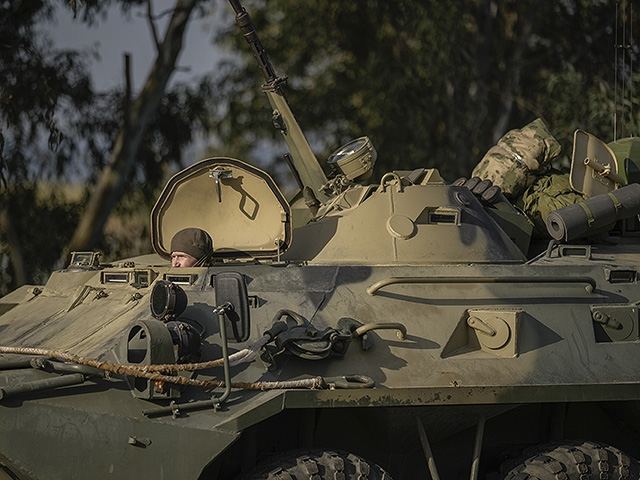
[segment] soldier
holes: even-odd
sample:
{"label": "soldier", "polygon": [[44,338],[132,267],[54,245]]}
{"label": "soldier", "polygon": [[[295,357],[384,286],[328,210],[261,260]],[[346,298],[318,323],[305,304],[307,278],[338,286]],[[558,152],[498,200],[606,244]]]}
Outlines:
{"label": "soldier", "polygon": [[213,247],[212,240],[208,233],[201,229],[197,228],[186,228],[176,233],[172,239],[171,244],[171,261],[173,267],[183,267],[200,266],[206,263],[209,259],[213,251]]}

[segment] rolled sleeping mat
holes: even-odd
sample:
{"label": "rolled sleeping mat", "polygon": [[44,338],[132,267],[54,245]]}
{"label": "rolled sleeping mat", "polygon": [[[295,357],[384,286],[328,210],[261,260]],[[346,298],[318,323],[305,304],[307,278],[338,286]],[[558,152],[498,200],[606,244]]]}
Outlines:
{"label": "rolled sleeping mat", "polygon": [[546,225],[548,232],[553,239],[565,242],[584,237],[604,232],[612,228],[616,221],[640,214],[640,184],[632,184],[605,194],[598,195],[575,204],[567,206],[550,213],[546,218]]}

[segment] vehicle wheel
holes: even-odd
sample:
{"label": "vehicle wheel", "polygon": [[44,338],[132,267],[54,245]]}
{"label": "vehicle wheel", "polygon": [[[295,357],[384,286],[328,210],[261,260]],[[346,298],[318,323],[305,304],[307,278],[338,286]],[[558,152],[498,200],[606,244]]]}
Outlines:
{"label": "vehicle wheel", "polygon": [[529,450],[517,460],[508,462],[501,467],[505,480],[598,480],[602,479],[613,480],[628,480],[640,478],[640,462],[624,453],[616,448],[603,444],[577,441],[539,446]]}
{"label": "vehicle wheel", "polygon": [[378,465],[371,463],[356,455],[336,450],[307,449],[291,451],[273,458],[261,465],[245,476],[241,476],[238,480],[354,480],[358,479],[367,480],[392,480],[391,476]]}

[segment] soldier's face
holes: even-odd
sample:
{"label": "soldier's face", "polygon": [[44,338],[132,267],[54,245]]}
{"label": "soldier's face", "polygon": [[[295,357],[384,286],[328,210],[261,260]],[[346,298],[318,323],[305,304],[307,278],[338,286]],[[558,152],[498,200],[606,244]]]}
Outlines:
{"label": "soldier's face", "polygon": [[172,252],[171,257],[172,267],[189,267],[193,266],[197,262],[196,258],[184,252]]}

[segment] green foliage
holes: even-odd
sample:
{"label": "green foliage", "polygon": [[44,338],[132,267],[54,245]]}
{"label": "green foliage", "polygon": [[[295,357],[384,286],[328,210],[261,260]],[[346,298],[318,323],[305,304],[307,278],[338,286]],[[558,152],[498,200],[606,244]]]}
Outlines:
{"label": "green foliage", "polygon": [[[14,246],[22,251],[25,267],[28,273],[28,283],[41,284],[45,282],[59,258],[60,253],[68,241],[67,234],[75,225],[80,213],[80,206],[77,202],[69,200],[63,191],[44,192],[34,184],[23,182],[10,184],[6,193],[7,202],[4,206],[7,210],[15,233],[21,240],[19,245]],[[0,295],[4,294],[16,287],[16,273],[13,263],[9,261],[9,242],[0,242],[0,262],[4,263],[0,277]]]}
{"label": "green foliage", "polygon": [[[79,205],[69,203],[56,192],[45,199],[38,195],[38,184],[56,178],[64,178],[72,158],[77,156],[81,146],[69,126],[76,119],[81,119],[85,126],[94,119],[92,127],[96,125],[95,116],[86,115],[97,102],[87,75],[87,55],[77,52],[53,51],[46,40],[35,33],[35,25],[51,16],[53,9],[51,2],[4,2],[1,7],[0,26],[0,156],[0,262],[3,266],[0,281],[0,292],[16,287],[21,282],[41,282],[51,270],[78,216]],[[85,143],[85,150],[96,150],[93,139],[99,136],[97,130],[95,137]]]}
{"label": "green foliage", "polygon": [[43,2],[33,2],[32,6],[24,2],[5,2],[0,20],[0,63],[3,74],[0,84],[0,122],[3,148],[0,152],[0,177],[4,185],[16,178],[26,178],[29,164],[24,157],[29,146],[36,144],[45,131],[49,149],[54,150],[64,141],[65,137],[56,120],[56,109],[63,100],[80,103],[92,94],[85,88],[88,80],[84,72],[85,64],[81,54],[66,52],[52,52],[44,42],[39,43],[32,30],[35,22],[51,15],[52,7]]}
{"label": "green foliage", "polygon": [[[88,74],[89,54],[81,51],[57,51],[36,30],[37,23],[49,19],[53,10],[52,2],[18,2],[3,2],[0,8],[0,190],[0,263],[3,273],[0,279],[0,292],[17,287],[20,281],[42,282],[44,272],[50,272],[74,231],[87,193],[93,187],[109,157],[116,136],[123,123],[125,95],[122,88],[102,93],[95,92]],[[160,185],[171,172],[181,168],[181,150],[191,143],[195,135],[208,129],[214,108],[207,102],[213,98],[210,83],[205,79],[198,85],[175,84],[162,100],[152,125],[144,134],[144,142],[134,172],[127,180],[124,197],[116,208],[122,218],[111,223],[101,241],[94,248],[102,250],[110,258],[150,252],[148,213],[156,198]],[[98,22],[110,4],[117,3],[125,15],[144,1],[63,1],[70,14],[89,25]],[[62,190],[62,184],[83,181],[88,185],[84,196],[70,200]],[[44,183],[54,191],[45,201],[38,193]],[[26,257],[21,261],[11,256],[11,252]],[[9,229],[15,236],[10,241]]]}
{"label": "green foliage", "polygon": [[[448,33],[459,38],[467,35],[464,19],[455,3],[429,2],[385,2],[381,1],[357,2],[306,2],[280,1],[248,5],[266,49],[279,73],[288,73],[290,80],[286,89],[288,97],[303,127],[317,146],[321,157],[326,157],[334,149],[351,138],[365,134],[371,136],[385,166],[409,168],[422,165],[429,143],[445,144],[448,134],[449,108],[443,100],[438,103],[430,100],[449,98],[451,93],[445,78],[441,74],[443,64],[458,77],[468,68],[460,50],[450,42],[438,43],[438,37]],[[265,100],[256,88],[258,81],[254,62],[245,54],[247,66],[231,75],[230,114],[227,118],[228,140],[238,135],[248,146],[269,127],[269,110],[264,108]],[[238,37],[236,30],[229,32],[233,39]],[[238,45],[246,51],[247,45]]]}
{"label": "green foliage", "polygon": [[[339,145],[362,134],[370,136],[378,150],[377,177],[394,168],[438,167],[446,179],[468,174],[485,152],[509,129],[521,127],[537,117],[542,117],[554,133],[558,132],[566,149],[575,127],[589,129],[609,140],[612,108],[614,1],[577,1],[545,2],[540,0],[452,1],[447,2],[415,0],[396,2],[377,0],[339,1],[256,0],[245,4],[278,74],[290,76],[285,92],[320,159],[325,158]],[[261,81],[256,65],[236,28],[231,28],[219,39],[238,50],[243,59],[235,69],[229,65],[223,74],[223,89],[230,100],[229,111],[217,132],[236,151],[270,163],[275,160],[251,149],[262,140],[275,138],[266,101],[256,85]]]}

